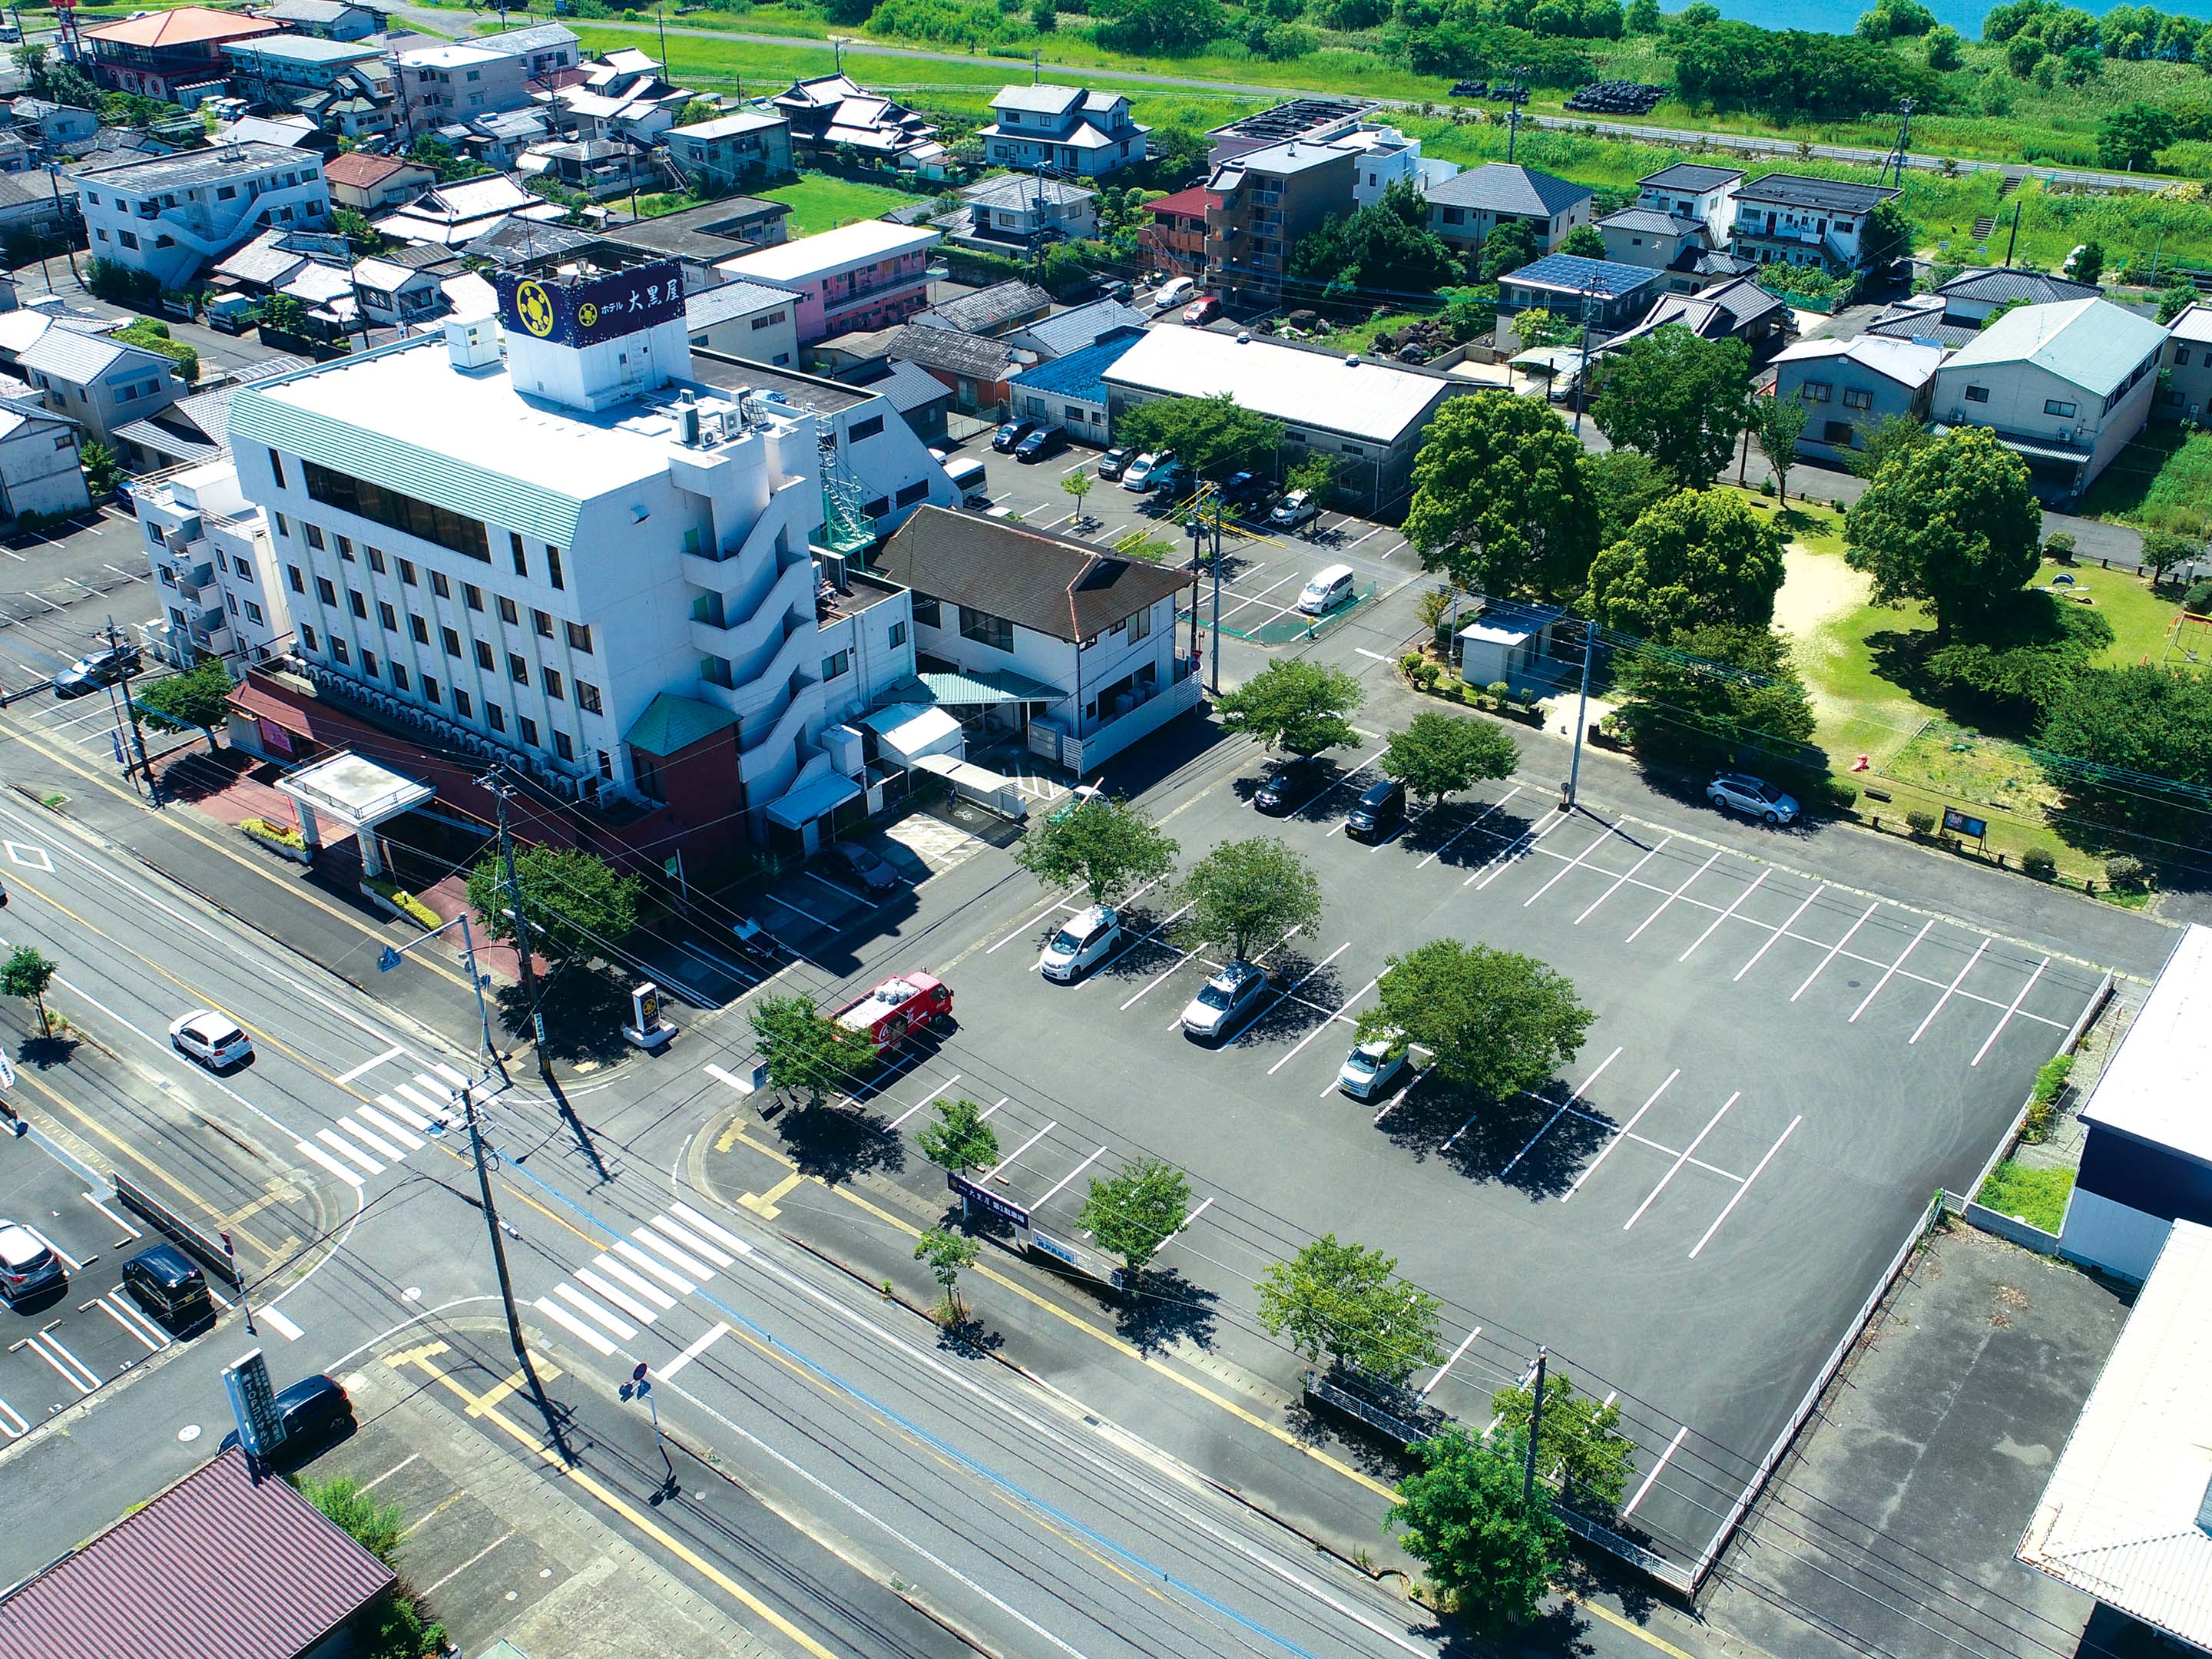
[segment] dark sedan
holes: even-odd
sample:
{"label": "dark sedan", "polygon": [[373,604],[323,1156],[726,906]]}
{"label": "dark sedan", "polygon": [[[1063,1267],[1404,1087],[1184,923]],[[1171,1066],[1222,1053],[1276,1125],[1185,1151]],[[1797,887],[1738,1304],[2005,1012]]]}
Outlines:
{"label": "dark sedan", "polygon": [[1032,420],[1009,421],[1000,426],[994,436],[992,447],[995,453],[1010,453],[1036,428],[1037,423]]}
{"label": "dark sedan", "polygon": [[127,645],[109,647],[84,655],[55,675],[52,682],[52,694],[58,699],[66,700],[85,696],[119,680],[125,672],[137,672],[142,665],[137,647]]}
{"label": "dark sedan", "polygon": [[1274,767],[1255,792],[1252,801],[1256,809],[1267,816],[1286,816],[1309,803],[1321,792],[1329,769],[1327,763],[1317,757],[1292,757]]}
{"label": "dark sedan", "polygon": [[1038,428],[1020,441],[1014,452],[1016,459],[1025,465],[1056,453],[1066,446],[1066,434],[1058,427],[1046,426]]}

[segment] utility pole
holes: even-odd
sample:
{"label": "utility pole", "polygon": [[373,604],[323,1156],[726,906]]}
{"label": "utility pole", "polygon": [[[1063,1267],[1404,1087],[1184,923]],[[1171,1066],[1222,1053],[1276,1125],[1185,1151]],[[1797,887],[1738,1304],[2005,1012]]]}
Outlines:
{"label": "utility pole", "polygon": [[[117,657],[124,706],[130,720],[134,746],[139,765],[150,788],[155,781],[146,751],[139,715],[131,695],[129,656],[126,653]],[[113,622],[111,612],[101,634],[112,648],[120,652],[128,641]]]}
{"label": "utility pole", "polygon": [[1583,630],[1583,652],[1570,774],[1561,806],[1562,811],[1571,810],[1577,803],[1579,764],[1587,728],[1587,707],[1595,647],[1595,622],[1585,618]]}
{"label": "utility pole", "polygon": [[1524,1504],[1532,1501],[1536,1473],[1537,1447],[1540,1433],[1547,1369],[1547,1348],[1540,1346],[1534,1367],[1532,1410],[1524,1468]]}
{"label": "utility pole", "polygon": [[532,958],[532,946],[516,868],[507,808],[512,788],[496,766],[477,782],[491,793],[495,801],[500,848],[520,954],[520,970],[532,1017],[538,1064],[541,1073],[550,1073],[550,1063],[545,1047],[545,1030]]}
{"label": "utility pole", "polygon": [[1589,375],[1589,335],[1599,313],[1595,296],[1585,295],[1582,306],[1582,334],[1577,379],[1575,415],[1573,430],[1576,436],[1579,437],[1583,418],[1587,385]]}
{"label": "utility pole", "polygon": [[483,1214],[487,1222],[495,1272],[512,1347],[521,1371],[531,1378],[534,1389],[538,1384],[520,1322],[490,1179],[473,1095],[473,1084],[463,1083],[459,1091]]}
{"label": "utility pole", "polygon": [[1507,160],[1509,165],[1513,163],[1518,129],[1522,120],[1521,106],[1525,96],[1523,82],[1529,70],[1528,66],[1519,66],[1515,69],[1507,118],[1509,129],[1509,151]]}
{"label": "utility pole", "polygon": [[1201,526],[1194,513],[1185,526],[1192,544],[1191,567],[1194,581],[1190,603],[1190,654],[1194,663],[1200,655],[1198,589],[1198,581],[1200,575],[1200,553]]}
{"label": "utility pole", "polygon": [[1220,695],[1219,670],[1221,633],[1222,551],[1220,515],[1218,507],[1211,516],[1212,550],[1212,610],[1211,630],[1210,694],[1217,697]]}
{"label": "utility pole", "polygon": [[[2005,261],[2005,268],[2010,269],[2016,244],[2022,202],[2016,198]],[[2153,265],[2153,285],[2155,283],[2156,256],[2154,252]]]}
{"label": "utility pole", "polygon": [[64,241],[64,250],[73,276],[82,285],[82,278],[75,260],[73,241],[70,234],[66,215],[58,190],[58,165],[50,162],[47,166],[57,221],[56,230]]}

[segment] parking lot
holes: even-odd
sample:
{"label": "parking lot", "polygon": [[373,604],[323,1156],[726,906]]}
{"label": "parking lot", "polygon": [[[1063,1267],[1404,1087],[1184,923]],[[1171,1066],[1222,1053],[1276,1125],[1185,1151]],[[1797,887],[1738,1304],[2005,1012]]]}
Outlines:
{"label": "parking lot", "polygon": [[[929,1123],[928,1102],[950,1091],[985,1104],[1004,1156],[986,1178],[1056,1237],[1073,1239],[1089,1179],[1149,1152],[1191,1172],[1194,1216],[1163,1258],[1245,1318],[1254,1281],[1291,1238],[1329,1231],[1386,1249],[1446,1304],[1448,1359],[1415,1383],[1455,1416],[1486,1424],[1493,1390],[1518,1378],[1540,1341],[1577,1378],[1620,1398],[1641,1454],[1624,1506],[1628,1522],[1677,1560],[1699,1553],[1934,1186],[1967,1182],[2094,988],[2095,973],[1788,867],[1794,844],[1778,836],[1772,864],[1700,840],[1693,812],[1672,828],[1558,812],[1549,789],[1507,783],[1414,817],[1381,846],[1349,842],[1338,827],[1367,769],[1354,765],[1286,823],[1261,820],[1245,805],[1251,774],[1199,799],[1173,823],[1188,861],[1222,839],[1278,833],[1315,862],[1328,900],[1322,926],[1259,952],[1274,982],[1247,1024],[1211,1050],[1182,1036],[1178,1016],[1219,961],[1152,891],[1127,905],[1128,942],[1079,984],[1057,987],[1032,971],[1039,945],[1073,905],[1040,896],[1022,923],[967,956],[952,977],[963,1029],[1022,1032],[1023,1073],[995,1069],[959,1035],[899,1060],[863,1099],[882,1128],[910,1137]],[[1389,956],[1444,935],[1530,953],[1569,975],[1598,1018],[1577,1060],[1540,1094],[1503,1102],[1472,1099],[1423,1073],[1372,1103],[1339,1094],[1334,1078]]]}
{"label": "parking lot", "polygon": [[134,517],[125,506],[95,509],[74,520],[0,541],[0,696],[37,686],[93,646],[94,632],[112,616],[135,640],[138,624],[155,619],[161,610]]}

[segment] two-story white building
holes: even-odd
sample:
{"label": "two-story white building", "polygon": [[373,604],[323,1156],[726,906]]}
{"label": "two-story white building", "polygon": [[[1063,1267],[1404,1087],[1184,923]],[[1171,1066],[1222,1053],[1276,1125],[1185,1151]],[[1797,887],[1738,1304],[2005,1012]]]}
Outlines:
{"label": "two-story white building", "polygon": [[1731,252],[1762,264],[1777,261],[1819,267],[1837,274],[1855,275],[1868,269],[1875,249],[1868,235],[1869,222],[1876,209],[1900,194],[1898,190],[1777,172],[1737,185],[1729,234]]}
{"label": "two-story white building", "polygon": [[286,647],[292,626],[283,584],[276,563],[265,518],[258,507],[246,499],[232,461],[221,456],[134,489],[132,500],[163,615],[143,630],[143,641],[154,653],[181,670],[211,654],[232,663],[234,678],[252,664],[268,661]]}
{"label": "two-story white building", "polygon": [[88,489],[82,470],[78,422],[27,398],[0,396],[0,517],[13,520],[27,514],[51,517],[82,511],[89,505]]}
{"label": "two-story white building", "polygon": [[164,289],[179,289],[203,268],[271,228],[326,229],[331,222],[331,203],[319,155],[264,143],[244,143],[78,170],[70,175],[76,184],[94,256],[151,276]]}
{"label": "two-story white building", "polygon": [[2160,386],[2151,411],[2155,418],[2203,422],[2212,406],[2212,308],[2193,303],[2175,317],[2170,325],[2162,362]]}
{"label": "two-story white building", "polygon": [[17,372],[35,388],[43,406],[80,422],[91,435],[112,445],[117,428],[152,416],[179,398],[187,391],[173,358],[109,337],[58,325],[50,327],[16,355]]}
{"label": "two-story white building", "polygon": [[1736,197],[1745,175],[1741,170],[1682,161],[1638,179],[1636,206],[1698,222],[1705,230],[1708,246],[1724,246],[1733,228]]}
{"label": "two-story white building", "polygon": [[1126,96],[1049,83],[1004,88],[993,100],[994,121],[978,131],[989,161],[1006,167],[1086,177],[1101,177],[1146,159],[1148,128],[1132,121]]}

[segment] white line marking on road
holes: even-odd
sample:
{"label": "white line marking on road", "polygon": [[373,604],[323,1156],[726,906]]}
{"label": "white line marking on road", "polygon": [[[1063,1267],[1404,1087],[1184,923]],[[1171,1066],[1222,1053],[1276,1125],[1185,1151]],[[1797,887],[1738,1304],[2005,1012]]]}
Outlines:
{"label": "white line marking on road", "polygon": [[671,1207],[674,1215],[702,1237],[726,1246],[736,1255],[750,1254],[752,1247],[745,1241],[720,1226],[717,1223],[682,1202],[672,1202]]}
{"label": "white line marking on road", "polygon": [[358,1489],[362,1492],[373,1490],[385,1480],[396,1474],[419,1460],[422,1455],[419,1451],[410,1455],[380,1474],[362,1484]]}
{"label": "white line marking on road", "polygon": [[1746,1176],[1735,1193],[1689,1253],[1690,1259],[1695,1259],[1744,1195],[1751,1185],[1802,1120],[1802,1114],[1791,1120],[1774,1145]]}
{"label": "white line marking on road", "polygon": [[703,1238],[698,1237],[665,1215],[653,1217],[650,1224],[675,1242],[679,1247],[706,1260],[719,1267],[726,1267],[733,1264],[733,1257]]}
{"label": "white line marking on road", "polygon": [[611,1357],[616,1352],[616,1346],[596,1331],[548,1297],[538,1297],[534,1304],[538,1310],[583,1341],[603,1357]]}
{"label": "white line marking on road", "polygon": [[889,1127],[895,1130],[900,1127],[915,1115],[939,1098],[945,1097],[949,1091],[960,1079],[961,1074],[955,1073],[934,1090],[926,1092],[923,1097],[891,1121]]}
{"label": "white line marking on road", "polygon": [[1632,879],[1654,857],[1671,842],[1672,836],[1667,836],[1648,850],[1631,868],[1616,878],[1613,884],[1576,918],[1577,927],[1606,902],[1620,887]]}
{"label": "white line marking on road", "polygon": [[471,1080],[465,1074],[447,1063],[441,1061],[433,1061],[430,1069],[447,1082],[455,1091],[468,1085]]}
{"label": "white line marking on road", "polygon": [[627,1239],[613,1241],[611,1249],[669,1286],[680,1295],[690,1295],[697,1290],[696,1285],[681,1277]]}
{"label": "white line marking on road", "polygon": [[1670,1460],[1688,1431],[1686,1425],[1679,1428],[1659,1462],[1655,1464],[1621,1513],[1624,1518],[1633,1513],[1656,1480],[1661,1471]]}
{"label": "white line marking on road", "polygon": [[1996,1024],[1977,1052],[1970,1064],[1977,1066],[2019,1009],[2044,970],[2049,967],[2051,959],[2046,956],[2037,966]]}
{"label": "white line marking on road", "polygon": [[140,1328],[125,1318],[119,1311],[102,1296],[79,1306],[80,1311],[96,1306],[149,1352],[160,1352],[160,1346]]}
{"label": "white line marking on road", "polygon": [[464,1572],[483,1559],[515,1535],[511,1529],[492,1543],[431,1584],[425,1587],[420,1595],[427,1597]]}
{"label": "white line marking on road", "polygon": [[51,1353],[37,1336],[33,1335],[15,1346],[27,1346],[73,1387],[82,1396],[94,1391],[81,1378],[64,1369],[59,1359]]}
{"label": "white line marking on road", "polygon": [[1456,832],[1419,863],[1417,868],[1423,868],[1435,861],[1459,839],[1502,808],[1523,789],[1523,786],[1516,784],[1495,803]]}
{"label": "white line marking on road", "polygon": [[52,1330],[40,1333],[43,1340],[71,1365],[90,1379],[94,1387],[98,1387],[101,1380],[100,1374],[83,1364],[64,1343]]}
{"label": "white line marking on road", "polygon": [[[1380,982],[1379,976],[1370,980],[1335,1010],[1328,1013],[1323,1022],[1309,1033],[1269,1069],[1270,1077],[1295,1057],[1305,1046],[1344,1018],[1350,1006]],[[1328,1089],[1322,1091],[1324,1097],[1336,1087],[1333,1079]]]}
{"label": "white line marking on road", "polygon": [[588,1269],[575,1269],[574,1276],[578,1282],[642,1325],[652,1325],[658,1316],[656,1311],[617,1288],[607,1279]]}
{"label": "white line marking on road", "polygon": [[664,1382],[670,1379],[699,1357],[720,1338],[729,1334],[730,1327],[719,1321],[660,1368],[659,1376]]}
{"label": "white line marking on road", "polygon": [[1211,1208],[1215,1200],[1212,1195],[1200,1203],[1184,1222],[1169,1239],[1161,1245],[1160,1249],[1164,1251],[1183,1234],[1188,1233],[1205,1212]]}
{"label": "white line marking on road", "polygon": [[1826,890],[1827,884],[1823,882],[1805,898],[1779,928],[1773,932],[1733,977],[1731,982],[1740,981],[1779,939],[1788,933],[1806,910]]}
{"label": "white line marking on road", "polygon": [[[1296,997],[1296,993],[1306,983],[1327,968],[1350,947],[1351,941],[1346,941],[1286,988],[1269,1006],[1270,1011],[1287,1000],[1299,1000],[1302,1006],[1311,1006]],[[1259,1016],[1255,1014],[1254,1018],[1231,1042],[1231,1046],[1240,1044],[1253,1035],[1259,1024]]]}
{"label": "white line marking on road", "polygon": [[1041,923],[1045,916],[1060,908],[1077,908],[1072,902],[1076,894],[1072,893],[1058,899],[1049,901],[1036,915],[1024,921],[1012,932],[986,949],[984,954],[993,954],[1004,946],[1027,933]]}
{"label": "white line marking on road", "polygon": [[1889,965],[1877,982],[1855,1010],[1847,1023],[1855,1023],[1895,974],[1932,927],[1934,920],[1932,916],[1923,922],[1923,927],[1897,958]]}
{"label": "white line marking on road", "polygon": [[5,1426],[11,1437],[20,1437],[29,1432],[29,1425],[14,1407],[3,1400],[0,1400],[0,1418],[6,1419],[0,1426]]}
{"label": "white line marking on road", "polygon": [[818,916],[772,891],[763,891],[763,897],[832,933],[842,931],[840,926]]}
{"label": "white line marking on road", "polygon": [[256,1316],[258,1321],[268,1325],[290,1341],[296,1341],[304,1335],[304,1330],[280,1310],[270,1307],[260,1310]]}
{"label": "white line marking on road", "polygon": [[1176,960],[1121,1005],[1121,1011],[1126,1011],[1146,995],[1160,982],[1175,973],[1202,948],[1205,941],[1178,954]]}
{"label": "white line marking on road", "polygon": [[1662,902],[1625,940],[1624,944],[1631,944],[1677,900],[1697,878],[1705,873],[1721,855],[1722,849],[1716,848],[1705,862],[1690,874],[1679,887],[1668,895]]}
{"label": "white line marking on road", "polygon": [[1331,793],[1370,766],[1384,751],[1380,749],[1340,775],[1287,816],[1293,817],[1299,817]]}
{"label": "white line marking on road", "polygon": [[641,1226],[632,1231],[631,1237],[640,1245],[647,1249],[658,1252],[684,1274],[696,1280],[711,1280],[715,1275],[706,1264],[693,1260],[672,1243],[649,1228]]}
{"label": "white line marking on road", "polygon": [[1001,1097],[990,1107],[981,1112],[978,1116],[978,1121],[986,1121],[1009,1103],[1011,1096]]}
{"label": "white line marking on road", "polygon": [[404,1056],[406,1052],[403,1047],[394,1046],[384,1053],[357,1066],[339,1076],[335,1081],[340,1085],[348,1085],[388,1061]]}
{"label": "white line marking on road", "polygon": [[295,1143],[298,1150],[321,1165],[331,1173],[358,1188],[362,1186],[362,1177],[309,1142],[303,1140]]}
{"label": "white line marking on road", "polygon": [[1747,899],[1761,886],[1772,870],[1771,866],[1762,867],[1754,881],[1740,893],[1735,900],[1714,917],[1706,928],[1678,957],[1678,962],[1685,962],[1706,939],[1737,910]]}
{"label": "white line marking on road", "polygon": [[1528,908],[1547,893],[1553,885],[1583,864],[1583,860],[1612,838],[1613,831],[1608,827],[1601,829],[1600,836],[1565,863],[1541,886],[1523,902],[1523,908]]}
{"label": "white line marking on road", "polygon": [[1990,941],[1985,935],[1972,954],[1909,1039],[1909,1046],[1916,1044],[1986,951]]}
{"label": "white line marking on road", "polygon": [[368,1175],[373,1176],[382,1173],[385,1166],[330,1129],[319,1129],[315,1132],[315,1137],[342,1157],[358,1165]]}
{"label": "white line marking on road", "polygon": [[449,1124],[456,1121],[455,1115],[446,1104],[421,1091],[410,1084],[404,1083],[393,1085],[392,1094],[403,1098],[436,1121]]}
{"label": "white line marking on road", "polygon": [[1676,1158],[1667,1172],[1624,1224],[1623,1231],[1630,1229],[1663,1190],[1683,1165],[1691,1160],[1692,1155],[1741,1095],[1740,1090],[1730,1096],[1690,1144]]}
{"label": "white line marking on road", "polygon": [[119,1215],[105,1202],[97,1193],[88,1191],[80,1195],[133,1239],[143,1237],[143,1233],[126,1218]]}
{"label": "white line marking on road", "polygon": [[119,1286],[107,1293],[105,1299],[126,1318],[144,1330],[159,1349],[166,1349],[174,1345],[174,1340],[165,1329],[148,1316],[138,1306],[131,1296]]}
{"label": "white line marking on road", "polygon": [[1388,663],[1395,660],[1389,656],[1359,647],[1354,647],[1356,653],[1378,662]]}
{"label": "white line marking on road", "polygon": [[382,1139],[361,1124],[355,1117],[350,1115],[339,1119],[336,1126],[376,1153],[392,1163],[404,1161],[404,1153],[403,1149]]}
{"label": "white line marking on road", "polygon": [[369,1106],[364,1104],[356,1107],[353,1115],[375,1128],[380,1135],[391,1137],[408,1151],[418,1149],[424,1144],[420,1138],[407,1131],[399,1122]]}
{"label": "white line marking on road", "polygon": [[1107,1152],[1108,1148],[1102,1146],[1029,1206],[1033,1213],[1042,1209],[1043,1206]]}
{"label": "white line marking on road", "polygon": [[1622,1051],[1622,1047],[1617,1046],[1553,1113],[1547,1121],[1503,1169],[1498,1176],[1501,1180],[1532,1150],[1562,1115],[1573,1108],[1576,1102],[1583,1098],[1588,1089]]}
{"label": "white line marking on road", "polygon": [[609,1255],[604,1253],[594,1259],[594,1267],[633,1291],[640,1297],[662,1311],[667,1311],[677,1305],[674,1298]]}
{"label": "white line marking on road", "polygon": [[61,1258],[73,1273],[82,1272],[84,1263],[64,1249],[51,1238],[34,1226],[27,1226],[27,1230],[50,1250]]}
{"label": "white line marking on road", "polygon": [[1880,901],[1871,903],[1844,935],[1828,949],[1826,953],[1793,994],[1790,1001],[1797,1000],[1856,934],[1861,927],[1876,913]]}
{"label": "white line marking on road", "polygon": [[986,1181],[1004,1180],[1004,1171],[1031,1148],[1056,1126],[1056,1121],[1048,1121],[1046,1124],[1037,1131],[1017,1150],[1004,1159],[986,1175]]}
{"label": "white line marking on road", "polygon": [[1431,1394],[1449,1371],[1480,1334],[1483,1327],[1474,1326],[1419,1392],[1423,1397]]}
{"label": "white line marking on road", "polygon": [[1535,848],[1541,841],[1567,820],[1569,815],[1555,812],[1514,843],[1502,849],[1486,865],[1480,867],[1462,884],[1463,887],[1479,883],[1478,890],[1486,890],[1520,855]]}
{"label": "white line marking on road", "polygon": [[750,1096],[753,1091],[746,1082],[717,1064],[709,1063],[703,1067],[704,1071],[714,1079],[742,1094]]}
{"label": "white line marking on road", "polygon": [[428,1131],[431,1127],[431,1120],[412,1108],[403,1104],[389,1095],[379,1095],[377,1098],[377,1106],[394,1120],[415,1130]]}
{"label": "white line marking on road", "polygon": [[600,1325],[622,1341],[634,1340],[637,1334],[635,1328],[569,1285],[564,1283],[556,1285],[554,1293],[567,1302],[580,1313]]}

